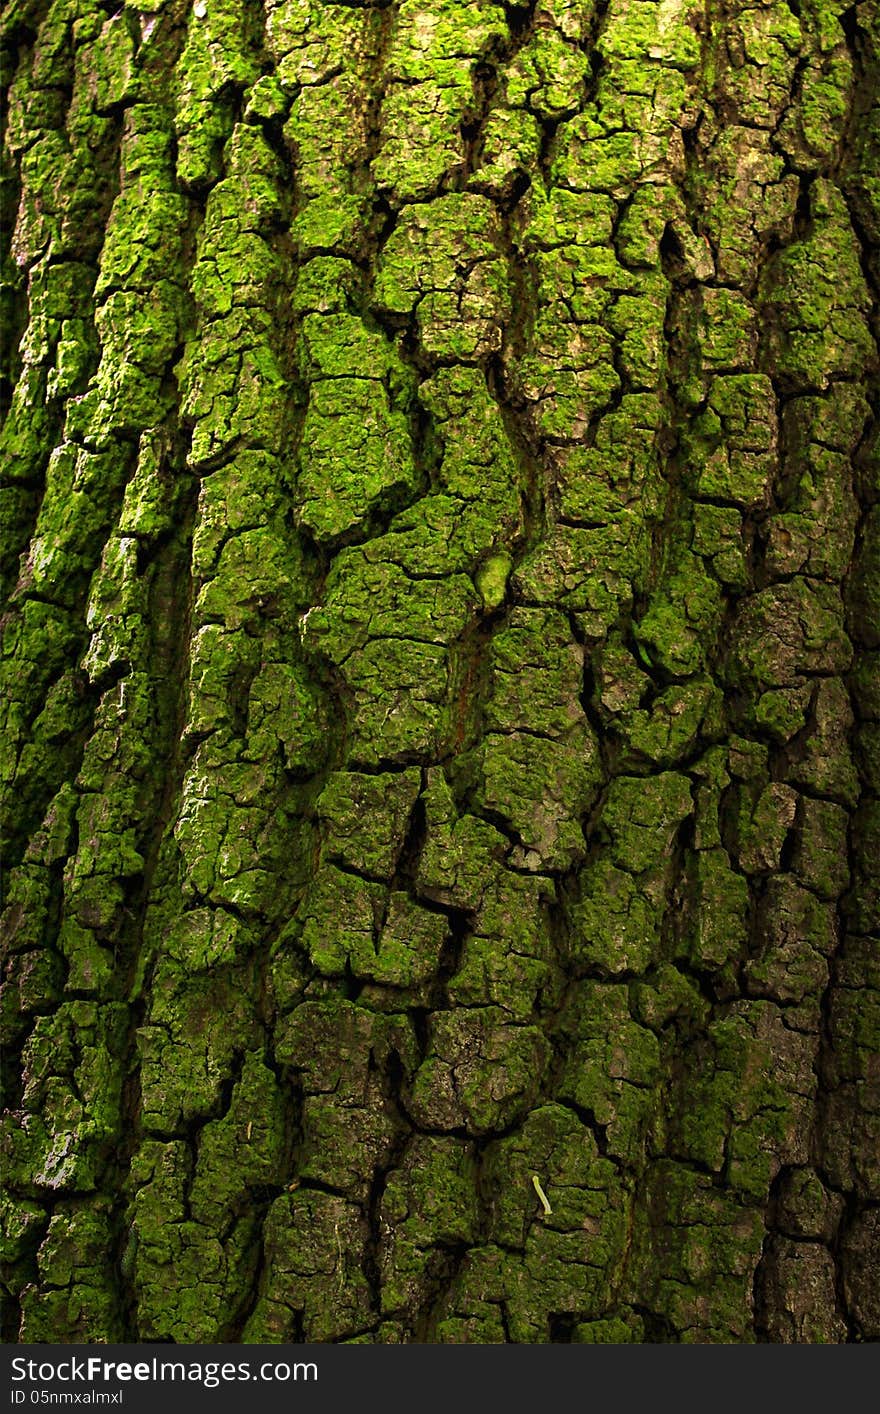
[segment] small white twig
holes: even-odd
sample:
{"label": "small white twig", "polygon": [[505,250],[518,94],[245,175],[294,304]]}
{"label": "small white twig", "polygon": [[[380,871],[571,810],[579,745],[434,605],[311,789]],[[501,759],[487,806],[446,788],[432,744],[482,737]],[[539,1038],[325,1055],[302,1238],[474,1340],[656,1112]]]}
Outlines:
{"label": "small white twig", "polygon": [[543,1208],[544,1217],[551,1215],[552,1211],[551,1206],[537,1174],[532,1174],[532,1184]]}

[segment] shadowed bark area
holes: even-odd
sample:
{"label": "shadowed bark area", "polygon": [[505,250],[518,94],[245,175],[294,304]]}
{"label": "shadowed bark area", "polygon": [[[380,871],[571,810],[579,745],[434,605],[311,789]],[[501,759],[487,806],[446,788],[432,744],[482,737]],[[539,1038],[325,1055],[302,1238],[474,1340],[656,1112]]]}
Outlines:
{"label": "shadowed bark area", "polygon": [[5,929],[2,1256],[5,1338],[33,1342],[854,1342],[880,1339],[880,473],[877,460],[878,26],[874,0],[338,0],[11,0],[4,14],[3,480]]}

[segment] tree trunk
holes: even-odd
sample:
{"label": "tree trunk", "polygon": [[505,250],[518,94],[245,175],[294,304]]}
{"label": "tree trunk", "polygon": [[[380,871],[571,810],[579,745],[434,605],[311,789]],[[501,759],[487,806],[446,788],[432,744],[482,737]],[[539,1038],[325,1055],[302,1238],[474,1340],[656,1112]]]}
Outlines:
{"label": "tree trunk", "polygon": [[853,1342],[880,1338],[880,1061],[878,1057],[880,486],[874,436],[878,206],[876,5],[795,0],[360,0],[12,0],[6,11],[4,513],[7,921],[3,1250],[7,1338],[31,1342]]}

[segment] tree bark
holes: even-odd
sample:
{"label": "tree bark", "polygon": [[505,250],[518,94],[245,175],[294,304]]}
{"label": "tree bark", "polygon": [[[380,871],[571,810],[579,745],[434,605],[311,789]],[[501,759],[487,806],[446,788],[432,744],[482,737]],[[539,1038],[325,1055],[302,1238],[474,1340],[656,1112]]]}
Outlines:
{"label": "tree bark", "polygon": [[880,1337],[880,892],[880,519],[877,450],[877,5],[829,0],[339,0],[12,1],[5,11],[4,481],[6,930],[3,1263],[6,1337],[29,1342],[859,1342]]}

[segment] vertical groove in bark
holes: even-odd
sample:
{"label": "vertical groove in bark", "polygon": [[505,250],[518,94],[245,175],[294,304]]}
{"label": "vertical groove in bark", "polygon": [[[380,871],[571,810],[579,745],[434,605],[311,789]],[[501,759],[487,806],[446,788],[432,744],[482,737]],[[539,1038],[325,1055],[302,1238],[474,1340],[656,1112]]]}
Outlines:
{"label": "vertical groove in bark", "polygon": [[878,1339],[877,852],[878,590],[876,8],[872,4],[423,0],[158,0],[111,15],[98,0],[15,1],[4,17],[3,315],[10,334],[2,377],[6,897],[2,1261],[6,1338],[32,1341],[848,1342]]}

